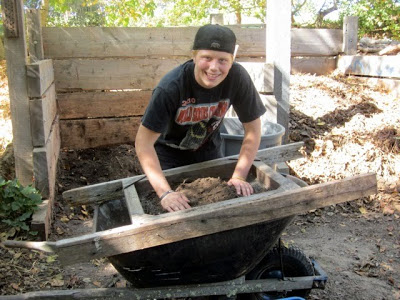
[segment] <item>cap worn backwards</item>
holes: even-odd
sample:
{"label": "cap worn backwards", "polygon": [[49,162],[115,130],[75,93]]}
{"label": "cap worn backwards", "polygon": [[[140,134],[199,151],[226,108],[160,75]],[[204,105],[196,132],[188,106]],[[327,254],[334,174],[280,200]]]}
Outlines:
{"label": "cap worn backwards", "polygon": [[198,32],[196,34],[193,46],[193,50],[210,50],[227,52],[233,54],[235,49],[236,41],[236,37],[232,30],[226,27],[212,24],[208,24],[199,28]]}

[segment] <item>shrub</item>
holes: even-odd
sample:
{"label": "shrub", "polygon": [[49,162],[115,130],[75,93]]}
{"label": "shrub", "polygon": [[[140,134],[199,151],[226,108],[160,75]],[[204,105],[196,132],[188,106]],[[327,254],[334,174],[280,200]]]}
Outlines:
{"label": "shrub", "polygon": [[32,215],[38,208],[38,205],[42,202],[42,198],[39,192],[35,188],[30,185],[25,187],[22,186],[17,179],[4,181],[4,178],[0,177],[0,216],[1,222],[16,230],[16,232],[25,231],[31,234],[36,234],[30,231],[29,222]]}
{"label": "shrub", "polygon": [[381,38],[385,37],[395,39],[400,39],[400,0],[359,0],[355,2],[347,0],[341,2],[342,17],[345,15],[353,15],[359,17],[359,36],[361,37],[366,35],[368,36]]}

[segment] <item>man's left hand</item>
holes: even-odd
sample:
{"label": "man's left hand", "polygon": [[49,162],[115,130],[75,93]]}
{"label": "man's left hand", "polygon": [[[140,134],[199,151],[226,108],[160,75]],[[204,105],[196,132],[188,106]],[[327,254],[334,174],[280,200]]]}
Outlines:
{"label": "man's left hand", "polygon": [[247,196],[249,196],[254,193],[253,187],[247,181],[240,179],[236,178],[232,178],[228,181],[228,185],[232,186],[232,184],[235,188],[238,195]]}

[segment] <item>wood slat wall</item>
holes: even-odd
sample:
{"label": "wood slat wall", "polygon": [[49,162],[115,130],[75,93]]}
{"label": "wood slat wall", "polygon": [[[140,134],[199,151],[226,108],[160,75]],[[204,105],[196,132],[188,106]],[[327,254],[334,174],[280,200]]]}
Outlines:
{"label": "wood slat wall", "polygon": [[154,59],[148,58],[132,59],[128,58],[86,59],[75,59],[59,60],[54,61],[54,65],[57,91],[80,90],[106,90],[129,89],[135,89],[150,90],[154,88],[159,81],[166,73],[186,60],[185,58],[175,59]]}
{"label": "wood slat wall", "polygon": [[56,169],[60,146],[60,137],[58,117],[57,112],[56,91],[54,81],[53,63],[52,60],[42,60],[35,63],[27,65],[27,79],[32,137],[33,151],[33,174],[35,181],[35,187],[40,191],[43,198],[52,202],[54,197]]}

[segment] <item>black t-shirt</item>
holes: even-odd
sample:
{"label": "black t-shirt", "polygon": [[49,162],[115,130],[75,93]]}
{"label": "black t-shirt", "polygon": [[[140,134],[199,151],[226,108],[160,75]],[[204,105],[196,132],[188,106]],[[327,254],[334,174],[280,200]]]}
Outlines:
{"label": "black t-shirt", "polygon": [[142,119],[142,123],[146,128],[162,134],[156,142],[178,149],[195,151],[203,146],[209,149],[214,149],[220,146],[221,140],[219,132],[220,124],[228,109],[232,105],[242,123],[250,122],[264,114],[266,110],[252,81],[246,70],[240,64],[234,63],[227,76],[218,86],[208,89],[201,87],[194,78],[194,64],[192,59],[165,74],[153,92],[150,102]]}

